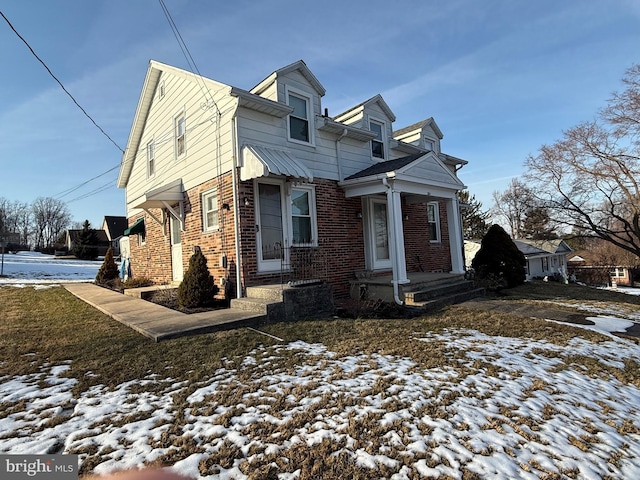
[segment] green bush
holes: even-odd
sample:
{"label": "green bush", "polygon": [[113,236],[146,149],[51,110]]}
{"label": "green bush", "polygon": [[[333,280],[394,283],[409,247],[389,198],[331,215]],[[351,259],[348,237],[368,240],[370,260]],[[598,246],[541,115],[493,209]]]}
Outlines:
{"label": "green bush", "polygon": [[95,279],[96,284],[107,287],[112,288],[116,279],[119,279],[119,272],[118,267],[114,259],[113,252],[111,247],[109,247],[105,255],[103,263],[99,269]]}
{"label": "green bush", "polygon": [[482,240],[480,249],[472,261],[472,266],[478,278],[488,283],[488,288],[495,290],[502,288],[510,288],[524,283],[526,278],[525,266],[526,260],[523,254],[517,247],[503,228],[494,223]]}
{"label": "green bush", "polygon": [[180,308],[194,308],[206,306],[213,303],[215,296],[219,290],[208,270],[206,258],[198,248],[195,253],[191,256],[188,269],[185,273],[182,283],[179,285],[177,301]]}

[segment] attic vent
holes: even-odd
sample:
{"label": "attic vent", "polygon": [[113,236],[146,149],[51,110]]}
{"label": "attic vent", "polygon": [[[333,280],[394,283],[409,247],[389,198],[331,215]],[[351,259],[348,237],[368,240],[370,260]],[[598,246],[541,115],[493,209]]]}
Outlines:
{"label": "attic vent", "polygon": [[159,99],[161,99],[164,97],[165,93],[165,86],[164,81],[162,81],[159,86]]}

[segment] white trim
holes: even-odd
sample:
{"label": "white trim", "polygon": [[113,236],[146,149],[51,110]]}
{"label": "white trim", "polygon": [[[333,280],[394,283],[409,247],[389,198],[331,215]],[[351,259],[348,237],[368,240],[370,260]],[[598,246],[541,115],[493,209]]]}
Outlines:
{"label": "white trim", "polygon": [[[173,121],[174,137],[174,155],[176,160],[178,160],[185,157],[187,152],[187,138],[186,115],[184,107],[179,113],[175,115]],[[183,119],[184,123],[183,131],[182,135],[178,136],[178,126],[181,119]],[[179,148],[180,138],[182,138],[182,153],[179,153]]]}
{"label": "white trim", "polygon": [[[439,206],[439,202],[427,202],[427,220],[429,227],[429,236],[431,236],[431,224],[435,224],[436,234],[436,239],[429,238],[430,243],[441,243],[441,230],[440,225]],[[434,207],[434,221],[429,221],[429,210],[430,206]]]}
{"label": "white trim", "polygon": [[[149,179],[154,177],[156,172],[155,143],[153,138],[146,144],[146,162],[147,178]],[[153,166],[153,168],[150,167]]]}
{"label": "white trim", "polygon": [[[201,193],[201,200],[202,226],[203,232],[215,231],[219,230],[219,221],[220,223],[219,215],[220,215],[218,203],[219,203],[218,194],[217,188],[213,188]],[[208,213],[215,211],[216,216],[216,220],[215,224],[211,225],[208,224]],[[215,200],[215,209],[209,210],[207,208],[207,199],[214,196]]]}
{"label": "white trim", "polygon": [[[289,234],[292,246],[318,246],[318,234],[317,219],[316,204],[315,185],[311,184],[293,184],[289,190],[285,192],[285,198],[287,202],[287,210],[286,214],[288,222]],[[311,242],[297,243],[294,241],[293,218],[293,201],[292,194],[293,190],[304,191],[308,194],[308,201],[309,215],[311,226]]]}
{"label": "white trim", "polygon": [[[386,197],[366,197],[365,207],[366,205],[366,259],[369,267],[373,270],[386,270],[392,268],[391,253],[390,227],[389,216],[389,207]],[[375,225],[375,204],[381,204],[385,206],[386,214],[386,224],[387,242],[386,246],[388,255],[388,259],[378,259],[376,251],[377,247],[376,243],[377,237]]]}
{"label": "white trim", "polygon": [[[314,111],[313,100],[312,96],[305,92],[286,86],[285,89],[285,97],[287,105],[291,107],[289,103],[289,97],[293,96],[305,101],[306,103],[307,124],[309,141],[307,142],[302,140],[296,139],[291,136],[290,118],[292,117],[293,112],[286,116],[287,139],[291,142],[309,146],[315,146],[315,135],[314,131],[315,127],[313,120],[315,118]],[[298,119],[302,117],[294,117]]]}
{"label": "white trim", "polygon": [[[383,161],[388,159],[387,145],[388,144],[387,140],[388,136],[387,131],[387,126],[386,121],[370,116],[368,118],[368,129],[373,132],[374,131],[370,129],[372,124],[380,126],[381,130],[381,138],[372,139],[369,143],[370,143],[370,153],[373,160],[379,161]],[[373,155],[373,142],[377,142],[382,144],[382,157],[380,157]]]}

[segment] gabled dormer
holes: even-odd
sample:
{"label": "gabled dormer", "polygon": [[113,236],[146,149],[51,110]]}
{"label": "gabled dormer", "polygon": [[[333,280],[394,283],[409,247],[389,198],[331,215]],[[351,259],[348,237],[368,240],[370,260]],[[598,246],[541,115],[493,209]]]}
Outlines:
{"label": "gabled dormer", "polygon": [[377,95],[334,117],[335,121],[358,127],[365,130],[369,130],[377,135],[370,141],[372,159],[381,161],[389,159],[389,140],[391,139],[392,125],[396,118],[395,116],[380,94]]}
{"label": "gabled dormer", "polygon": [[442,133],[434,119],[431,117],[427,119],[393,132],[393,138],[398,141],[410,144],[427,151],[432,151],[438,154],[441,152],[440,146],[440,142],[443,137]]}
{"label": "gabled dormer", "polygon": [[325,93],[325,89],[301,59],[274,72],[252,89],[251,93],[288,106],[293,109],[287,118],[287,130],[288,140],[295,143],[311,145],[315,143],[314,133],[315,125],[315,116],[321,113],[321,98]]}

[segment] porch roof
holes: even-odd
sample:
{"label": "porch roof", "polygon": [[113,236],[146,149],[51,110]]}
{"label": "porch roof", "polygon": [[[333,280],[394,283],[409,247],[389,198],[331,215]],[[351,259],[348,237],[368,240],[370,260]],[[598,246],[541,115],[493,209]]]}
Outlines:
{"label": "porch roof", "polygon": [[346,196],[351,197],[385,192],[384,181],[393,181],[395,190],[400,192],[424,196],[429,196],[449,198],[455,195],[457,191],[461,190],[466,187],[455,174],[432,152],[418,153],[399,158],[377,163],[361,171],[349,176],[339,184],[345,189]]}
{"label": "porch roof", "polygon": [[162,208],[169,204],[181,203],[184,199],[183,194],[182,179],[175,180],[176,181],[163,185],[151,190],[149,190],[132,202],[132,208],[138,208],[146,210],[150,208]]}
{"label": "porch roof", "polygon": [[255,145],[245,145],[242,149],[242,162],[240,172],[240,178],[242,181],[269,175],[283,175],[298,178],[305,179],[309,181],[313,181],[313,174],[305,165],[287,152],[282,150]]}

